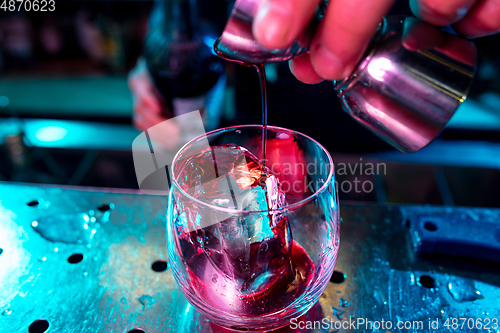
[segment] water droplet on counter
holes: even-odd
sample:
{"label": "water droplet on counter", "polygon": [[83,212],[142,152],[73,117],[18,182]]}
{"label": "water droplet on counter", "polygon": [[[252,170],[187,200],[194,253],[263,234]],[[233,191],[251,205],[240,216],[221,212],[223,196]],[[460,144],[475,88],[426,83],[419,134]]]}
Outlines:
{"label": "water droplet on counter", "polygon": [[103,203],[98,205],[97,210],[91,210],[88,215],[95,216],[95,217],[91,220],[96,221],[96,217],[101,222],[108,222],[110,218],[110,215],[114,210],[116,208],[114,204],[110,202],[111,203]]}
{"label": "water droplet on counter", "polygon": [[344,298],[339,298],[340,306],[342,307],[346,307],[352,305],[352,303],[347,301],[347,300],[342,299]]}
{"label": "water droplet on counter", "polygon": [[6,309],[2,311],[2,315],[5,316],[6,316],[10,315],[13,311],[9,309]]}
{"label": "water droplet on counter", "polygon": [[455,277],[450,277],[447,286],[450,293],[454,300],[458,302],[462,302],[473,301],[484,298],[479,290],[476,289],[473,280]]}
{"label": "water droplet on counter", "polygon": [[415,275],[414,273],[410,273],[410,285],[415,285]]}
{"label": "water droplet on counter", "polygon": [[33,229],[46,239],[53,242],[61,242],[75,244],[89,243],[96,231],[93,223],[90,223],[90,219],[88,215],[84,213],[79,213],[75,214],[64,214],[44,217],[32,222]]}
{"label": "water droplet on counter", "polygon": [[149,295],[143,295],[139,298],[136,299],[142,304],[142,309],[150,309],[155,303],[155,298]]}
{"label": "water droplet on counter", "polygon": [[346,311],[336,309],[335,307],[332,307],[333,313],[333,315],[337,317],[339,319],[337,320],[342,320],[342,314],[346,313],[344,312]]}

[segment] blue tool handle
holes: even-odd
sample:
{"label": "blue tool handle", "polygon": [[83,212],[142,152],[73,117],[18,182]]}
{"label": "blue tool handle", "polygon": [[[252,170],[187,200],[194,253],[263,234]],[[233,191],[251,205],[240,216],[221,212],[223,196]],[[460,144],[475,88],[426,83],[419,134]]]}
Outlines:
{"label": "blue tool handle", "polygon": [[419,214],[408,217],[409,223],[409,229],[413,247],[416,252],[428,254],[444,254],[469,257],[493,261],[500,262],[500,223],[494,223],[489,221],[477,220],[470,218],[459,218],[446,216]]}

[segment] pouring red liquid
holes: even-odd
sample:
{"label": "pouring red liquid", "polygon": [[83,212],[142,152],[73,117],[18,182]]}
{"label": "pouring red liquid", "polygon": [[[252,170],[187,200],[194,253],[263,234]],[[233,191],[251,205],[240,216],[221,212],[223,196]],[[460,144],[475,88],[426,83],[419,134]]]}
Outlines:
{"label": "pouring red liquid", "polygon": [[256,63],[246,62],[229,56],[223,53],[218,47],[220,40],[219,38],[214,45],[214,50],[217,55],[222,59],[233,62],[248,67],[254,67],[256,70],[259,76],[260,85],[261,89],[262,111],[262,123],[263,127],[262,136],[262,153],[261,160],[264,166],[266,162],[267,133],[267,98],[266,77],[264,65],[263,63]]}

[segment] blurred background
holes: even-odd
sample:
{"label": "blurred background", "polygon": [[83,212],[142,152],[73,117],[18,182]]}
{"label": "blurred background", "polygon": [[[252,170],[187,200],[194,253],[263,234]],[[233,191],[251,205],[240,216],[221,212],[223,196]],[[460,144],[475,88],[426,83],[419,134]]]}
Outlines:
{"label": "blurred background", "polygon": [[[0,181],[138,189],[131,150],[132,141],[141,132],[132,125],[133,99],[127,84],[127,76],[143,52],[150,14],[155,5],[153,1],[57,1],[55,12],[0,12]],[[330,81],[312,87],[300,83],[289,73],[287,64],[274,64],[267,66],[270,98],[270,124],[298,130],[315,138],[329,149],[336,163],[352,166],[337,176],[341,201],[500,207],[500,37],[496,35],[475,40],[479,50],[479,67],[469,98],[463,103],[439,138],[426,148],[412,155],[401,154],[362,128],[340,110]],[[246,69],[224,64],[227,77],[223,91],[212,96],[222,105],[219,126],[258,122],[260,113],[257,76]],[[283,113],[303,114],[310,107],[325,115],[323,120],[284,119]],[[369,163],[384,163],[383,171],[372,175],[360,166]],[[356,180],[373,184],[373,190],[358,192],[353,186]],[[241,82],[233,78],[242,75],[251,77],[246,83],[254,88],[249,90],[240,88]],[[214,31],[220,33],[224,19],[220,25],[214,24]],[[246,117],[251,113],[245,108],[254,108],[256,117]],[[311,101],[310,95],[317,93],[321,97]],[[217,11],[224,18],[227,12]],[[279,101],[290,98],[288,103]]]}

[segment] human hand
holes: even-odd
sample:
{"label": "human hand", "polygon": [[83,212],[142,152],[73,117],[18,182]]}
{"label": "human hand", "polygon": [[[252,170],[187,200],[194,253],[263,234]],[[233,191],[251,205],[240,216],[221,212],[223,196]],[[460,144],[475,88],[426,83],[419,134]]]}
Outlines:
{"label": "human hand", "polygon": [[[360,59],[383,17],[385,16],[395,0],[379,0],[375,1],[353,0],[346,1],[330,0],[324,17],[310,46],[310,51],[292,60],[290,66],[292,73],[300,80],[306,83],[317,83],[323,80],[339,80],[349,75]],[[410,0],[410,6],[415,15],[431,24],[438,25],[453,24],[453,28],[459,33],[467,37],[478,37],[500,32],[500,0]],[[283,48],[291,44],[312,18],[320,0],[261,0],[253,27],[253,33],[258,42],[269,48]]]}
{"label": "human hand", "polygon": [[136,128],[142,131],[146,131],[154,126],[160,126],[162,131],[156,130],[148,132],[151,138],[158,142],[165,147],[175,147],[180,139],[181,133],[178,125],[172,121],[165,121],[173,116],[170,111],[164,108],[163,98],[156,88],[149,73],[144,59],[139,58],[135,67],[130,72],[128,76],[128,84],[133,96],[133,123]]}
{"label": "human hand", "polygon": [[133,120],[134,126],[143,131],[169,118],[162,115],[164,114],[169,114],[164,109],[162,101],[163,99],[155,86],[149,73],[144,58],[139,58],[135,67],[130,72],[128,76],[128,84],[132,94],[133,100]]}

